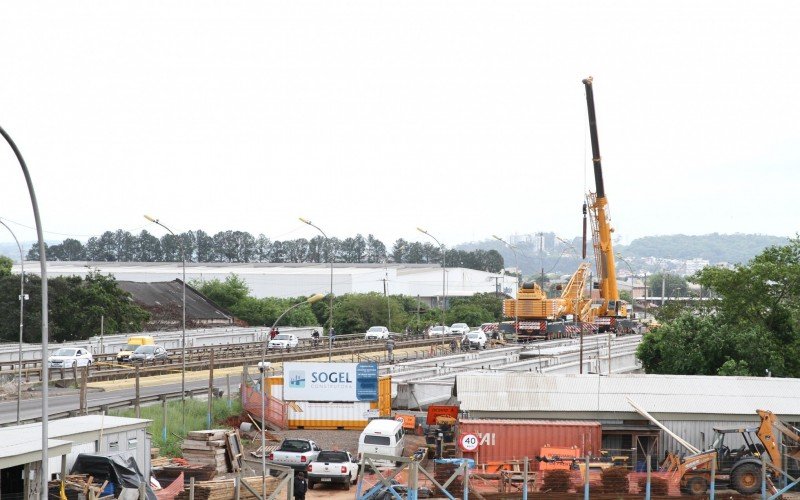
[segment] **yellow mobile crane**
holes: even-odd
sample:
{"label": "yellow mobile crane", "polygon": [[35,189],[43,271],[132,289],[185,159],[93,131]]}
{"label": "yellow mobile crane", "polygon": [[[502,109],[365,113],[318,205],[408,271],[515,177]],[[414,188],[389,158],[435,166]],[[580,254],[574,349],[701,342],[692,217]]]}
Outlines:
{"label": "yellow mobile crane", "polygon": [[614,230],[611,226],[607,198],[604,187],[592,85],[592,76],[581,81],[585,86],[593,159],[593,164],[596,192],[587,194],[586,201],[590,214],[592,237],[600,298],[592,303],[589,313],[599,331],[607,331],[620,332],[630,330],[634,325],[628,319],[627,302],[620,300],[617,285],[614,256],[611,234]]}
{"label": "yellow mobile crane", "polygon": [[[565,321],[568,314],[578,318],[582,321],[589,321],[591,303],[584,295],[589,273],[589,264],[581,263],[558,298],[548,298],[539,285],[534,282],[525,283],[519,288],[516,299],[506,299],[503,303],[503,316],[510,318],[516,318],[520,321],[517,328],[518,334],[517,341],[525,341],[537,339],[549,339],[565,337],[576,332],[573,325]],[[503,323],[500,329],[507,335],[514,332],[513,324]]]}

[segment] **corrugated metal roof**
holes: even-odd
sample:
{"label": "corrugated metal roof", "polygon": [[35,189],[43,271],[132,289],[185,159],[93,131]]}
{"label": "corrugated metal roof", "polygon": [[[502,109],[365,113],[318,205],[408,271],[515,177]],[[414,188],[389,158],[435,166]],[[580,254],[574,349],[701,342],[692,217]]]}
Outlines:
{"label": "corrugated metal roof", "polygon": [[[130,294],[135,302],[148,310],[160,308],[166,311],[182,311],[182,297],[183,289],[181,281],[177,280],[166,282],[149,282],[117,281],[119,287]],[[229,313],[209,300],[187,284],[186,289],[186,320],[201,320],[205,321],[212,320],[231,321],[232,317]]]}
{"label": "corrugated metal roof", "polygon": [[531,373],[499,374],[484,373],[479,375],[465,374],[456,376],[457,394],[463,410],[487,412],[516,412],[525,411],[548,412],[592,412],[629,413],[634,411],[625,399],[629,398],[651,413],[751,415],[759,408],[768,409],[781,416],[800,415],[800,379],[743,377],[695,376],[629,374],[602,376],[594,374],[580,375],[547,375]]}
{"label": "corrugated metal roof", "polygon": [[[106,433],[139,428],[146,428],[152,420],[98,415],[87,415],[78,417],[54,420],[48,421],[48,444],[51,452],[55,455],[67,452],[71,449],[72,441],[86,433],[100,433],[101,429]],[[28,424],[10,426],[0,428],[0,465],[9,466],[25,463],[33,458],[29,456],[41,451],[41,422]]]}
{"label": "corrugated metal roof", "polygon": [[579,426],[583,426],[590,424],[601,425],[600,421],[576,420],[540,420],[508,419],[461,419],[458,423],[473,424],[487,423],[490,424],[502,424],[525,425],[544,425]]}
{"label": "corrugated metal roof", "polygon": [[[67,439],[71,436],[88,432],[103,430],[104,433],[113,432],[117,429],[133,427],[147,427],[152,420],[104,415],[87,415],[71,418],[48,420],[48,438],[53,439]],[[0,428],[0,443],[7,445],[38,440],[41,445],[41,422],[4,427]]]}

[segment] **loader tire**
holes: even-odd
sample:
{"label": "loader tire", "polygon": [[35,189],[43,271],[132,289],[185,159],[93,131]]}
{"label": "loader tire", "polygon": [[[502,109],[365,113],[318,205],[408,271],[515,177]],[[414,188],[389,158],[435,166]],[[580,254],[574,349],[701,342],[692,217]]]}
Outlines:
{"label": "loader tire", "polygon": [[734,489],[741,494],[746,495],[755,494],[761,490],[761,470],[756,464],[750,463],[745,463],[734,469],[731,474],[730,479],[731,484]]}
{"label": "loader tire", "polygon": [[693,496],[697,496],[704,495],[708,488],[708,482],[705,478],[701,477],[693,477],[687,481],[686,489],[689,494]]}

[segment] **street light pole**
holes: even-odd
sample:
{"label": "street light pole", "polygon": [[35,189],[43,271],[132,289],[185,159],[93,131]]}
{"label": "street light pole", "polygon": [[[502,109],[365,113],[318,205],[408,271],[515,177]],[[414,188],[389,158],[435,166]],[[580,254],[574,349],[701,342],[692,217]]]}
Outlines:
{"label": "street light pole", "polygon": [[24,289],[24,257],[21,245],[15,234],[7,224],[0,219],[0,223],[10,232],[18,247],[20,255],[21,276],[20,279],[20,293],[19,297],[20,305],[19,343],[18,362],[17,393],[16,424],[20,424],[21,385],[22,371],[22,351],[24,320],[24,302],[25,298]]}
{"label": "street light pole", "polygon": [[19,150],[13,140],[1,126],[0,132],[13,151],[19,163],[26,181],[32,206],[37,233],[42,286],[41,293],[42,308],[41,312],[42,360],[41,376],[42,384],[42,457],[40,491],[40,497],[46,500],[48,496],[48,480],[49,476],[48,465],[48,433],[49,413],[48,396],[49,370],[46,362],[48,355],[48,324],[49,320],[48,303],[48,292],[46,250],[43,235],[43,230],[36,196],[31,177],[26,164]]}
{"label": "street light pole", "polygon": [[[518,273],[517,280],[517,288],[515,292],[515,298],[516,300],[519,291],[519,287],[521,275],[521,272],[518,265],[516,247],[507,242],[498,236],[493,234],[493,238],[501,242],[511,249],[513,253],[515,261],[516,272]],[[519,304],[515,302],[515,335],[519,336],[518,335],[518,314]]]}
{"label": "street light pole", "polygon": [[417,226],[417,230],[430,237],[440,246],[442,254],[442,272],[443,280],[442,303],[442,349],[444,349],[445,319],[446,295],[446,250],[444,245],[440,243],[438,239],[427,231]]}
{"label": "street light pole", "polygon": [[326,241],[326,245],[328,248],[328,257],[330,261],[330,283],[329,316],[329,321],[328,342],[329,346],[328,353],[328,362],[330,363],[332,359],[332,345],[334,328],[333,330],[333,300],[334,296],[333,291],[333,251],[330,240],[327,235],[322,229],[311,222],[311,221],[301,217],[298,220],[314,228],[322,234]]}
{"label": "street light pole", "polygon": [[181,403],[182,431],[186,432],[185,423],[185,391],[186,354],[185,350],[186,344],[186,254],[182,239],[178,237],[171,229],[156,219],[148,215],[143,215],[147,220],[156,224],[167,230],[171,234],[176,237],[181,250],[182,264],[182,327],[181,350],[182,365],[181,376]]}
{"label": "street light pole", "polygon": [[[261,436],[262,468],[262,499],[267,498],[266,491],[266,428],[265,410],[266,406],[265,401],[267,396],[265,384],[262,372],[260,385],[261,391]],[[325,295],[319,294],[315,294],[304,301],[294,304],[278,316],[269,331],[273,331],[280,321],[287,313],[300,306],[306,304],[313,304],[323,299]],[[262,370],[266,363],[266,353],[270,335],[266,335],[263,340],[261,363],[258,365]],[[284,375],[284,383],[286,383],[285,373]]]}

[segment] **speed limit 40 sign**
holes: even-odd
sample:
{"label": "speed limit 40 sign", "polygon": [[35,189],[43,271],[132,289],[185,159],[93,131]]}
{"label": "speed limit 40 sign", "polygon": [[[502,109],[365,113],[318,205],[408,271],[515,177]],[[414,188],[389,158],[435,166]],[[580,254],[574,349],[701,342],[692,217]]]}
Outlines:
{"label": "speed limit 40 sign", "polygon": [[478,447],[478,437],[474,434],[463,434],[460,439],[459,444],[462,451],[470,452],[475,451]]}

